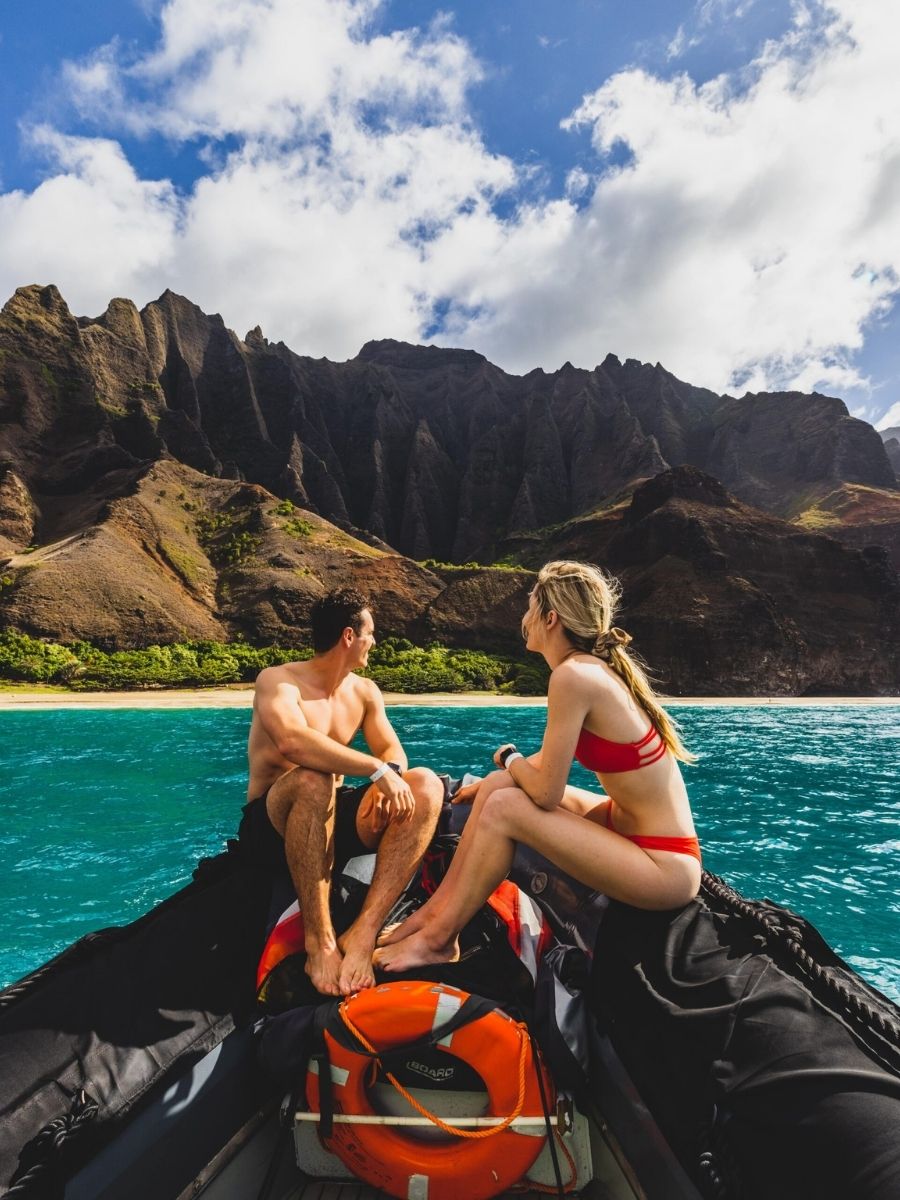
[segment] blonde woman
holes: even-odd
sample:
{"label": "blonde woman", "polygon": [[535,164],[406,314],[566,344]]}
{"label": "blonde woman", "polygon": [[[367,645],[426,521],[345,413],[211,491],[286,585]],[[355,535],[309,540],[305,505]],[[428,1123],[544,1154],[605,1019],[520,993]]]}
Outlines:
{"label": "blonde woman", "polygon": [[[693,761],[641,669],[626,649],[631,637],[613,625],[619,585],[597,567],[577,562],[555,561],[540,570],[522,626],[528,649],[543,655],[551,669],[546,727],[540,751],[527,757],[508,742],[493,755],[498,771],[458,793],[457,800],[474,804],[449,872],[433,897],[411,917],[382,936],[374,965],[399,972],[427,963],[451,961],[458,955],[457,934],[509,872],[517,842],[531,846],[578,880],[613,898],[639,908],[665,910],[683,905],[696,895],[701,878],[700,850],[678,761]],[[596,773],[606,795],[566,785],[573,758]]]}

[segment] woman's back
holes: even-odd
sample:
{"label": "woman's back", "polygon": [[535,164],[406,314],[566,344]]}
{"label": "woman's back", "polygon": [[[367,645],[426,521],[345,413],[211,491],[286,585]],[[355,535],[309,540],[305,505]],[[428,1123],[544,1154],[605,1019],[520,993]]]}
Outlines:
{"label": "woman's back", "polygon": [[568,659],[553,672],[555,684],[550,693],[553,703],[567,703],[567,697],[577,695],[588,704],[576,749],[582,765],[596,773],[612,803],[615,828],[624,834],[641,833],[690,835],[694,832],[686,790],[677,761],[654,724],[620,676],[600,659],[587,654],[577,654]]}

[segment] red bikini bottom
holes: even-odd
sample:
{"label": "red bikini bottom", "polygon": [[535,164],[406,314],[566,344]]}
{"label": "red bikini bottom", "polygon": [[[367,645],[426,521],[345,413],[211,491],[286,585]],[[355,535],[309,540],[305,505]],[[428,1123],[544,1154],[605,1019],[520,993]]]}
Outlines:
{"label": "red bikini bottom", "polygon": [[[650,850],[666,851],[695,857],[698,862],[702,861],[699,841],[697,837],[664,837],[618,834],[642,848]],[[607,828],[614,832],[618,832],[613,828],[610,803],[607,812]]]}

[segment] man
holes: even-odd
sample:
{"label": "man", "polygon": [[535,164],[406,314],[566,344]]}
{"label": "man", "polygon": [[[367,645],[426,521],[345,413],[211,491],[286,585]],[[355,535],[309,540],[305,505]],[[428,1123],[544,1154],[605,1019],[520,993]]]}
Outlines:
{"label": "man", "polygon": [[[366,666],[375,635],[369,600],[354,589],[343,589],[325,596],[311,610],[314,657],[263,670],[258,677],[248,746],[250,777],[245,821],[279,858],[282,846],[304,919],[308,975],[318,992],[335,996],[373,985],[372,956],[377,937],[388,912],[414,872],[435,830],[443,797],[442,785],[434,773],[422,767],[409,770],[406,756],[388,719],[382,696],[374,683],[353,673]],[[340,938],[336,938],[329,909],[331,875],[352,857],[378,849],[374,877],[359,917]],[[369,782],[356,789],[342,787],[344,774],[368,777]],[[371,754],[348,748],[356,732],[361,729]]]}

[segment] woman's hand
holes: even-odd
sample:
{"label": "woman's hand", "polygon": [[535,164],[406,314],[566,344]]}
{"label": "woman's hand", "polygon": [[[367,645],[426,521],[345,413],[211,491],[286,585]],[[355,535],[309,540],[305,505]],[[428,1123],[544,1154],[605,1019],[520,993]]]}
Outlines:
{"label": "woman's hand", "polygon": [[503,770],[505,769],[505,765],[501,758],[502,753],[515,748],[513,743],[505,743],[499,747],[493,756],[493,762],[499,769]]}

